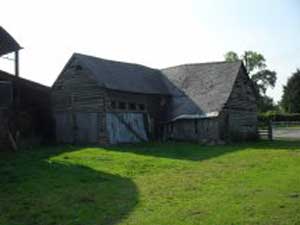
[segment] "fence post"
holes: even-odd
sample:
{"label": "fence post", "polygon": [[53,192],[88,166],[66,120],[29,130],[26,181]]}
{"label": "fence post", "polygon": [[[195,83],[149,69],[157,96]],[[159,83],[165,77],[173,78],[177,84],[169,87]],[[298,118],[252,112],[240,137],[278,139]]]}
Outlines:
{"label": "fence post", "polygon": [[272,127],[272,123],[271,119],[268,123],[268,139],[272,141],[273,139],[273,132]]}

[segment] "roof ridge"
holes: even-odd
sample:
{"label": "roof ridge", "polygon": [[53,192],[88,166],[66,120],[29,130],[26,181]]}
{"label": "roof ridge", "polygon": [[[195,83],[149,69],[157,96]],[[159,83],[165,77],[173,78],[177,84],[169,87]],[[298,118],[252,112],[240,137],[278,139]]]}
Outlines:
{"label": "roof ridge", "polygon": [[178,67],[183,67],[192,66],[203,65],[218,64],[232,64],[239,63],[243,62],[240,60],[238,60],[233,62],[225,61],[218,61],[208,62],[192,63],[188,63],[177,65],[172,66],[160,69],[160,70],[164,70]]}
{"label": "roof ridge", "polygon": [[150,69],[155,70],[159,70],[159,69],[147,66],[142,64],[131,62],[122,61],[118,60],[114,60],[100,57],[86,54],[78,53],[75,52],[73,55],[76,56],[89,57],[94,59],[99,60],[110,62],[116,63],[127,64],[135,66],[139,66]]}

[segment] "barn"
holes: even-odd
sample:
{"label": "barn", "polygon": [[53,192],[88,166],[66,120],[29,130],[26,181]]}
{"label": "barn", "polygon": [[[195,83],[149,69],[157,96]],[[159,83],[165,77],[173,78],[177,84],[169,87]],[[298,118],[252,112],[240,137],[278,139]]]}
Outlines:
{"label": "barn", "polygon": [[257,138],[257,112],[256,99],[254,87],[252,82],[248,76],[242,62],[219,62],[182,65],[161,70],[162,74],[169,80],[168,84],[172,86],[169,89],[172,96],[167,106],[164,122],[164,133],[163,135],[165,139],[190,140],[207,143],[216,142],[225,142],[239,140],[249,140]]}
{"label": "barn", "polygon": [[111,144],[144,142],[152,140],[170,140],[193,141],[204,143],[218,143],[231,141],[252,139],[257,137],[257,112],[255,92],[253,85],[247,74],[242,62],[225,62],[190,64],[177,66],[159,70],[136,64],[108,60],[91,56],[75,53],[70,59],[52,86],[52,100],[54,117],[56,122],[56,138],[59,143],[70,143]]}

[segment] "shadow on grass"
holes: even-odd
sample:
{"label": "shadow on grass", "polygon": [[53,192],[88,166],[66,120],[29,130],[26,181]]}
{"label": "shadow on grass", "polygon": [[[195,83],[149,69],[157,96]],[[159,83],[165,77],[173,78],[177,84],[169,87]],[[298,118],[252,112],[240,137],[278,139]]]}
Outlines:
{"label": "shadow on grass", "polygon": [[[138,193],[137,188],[131,180],[119,176],[96,171],[80,165],[64,164],[53,161],[49,161],[48,158],[64,152],[49,148],[48,150],[38,151],[31,151],[14,154],[1,154],[0,165],[0,224],[19,225],[62,225],[60,224],[69,225],[116,224],[127,216],[135,206],[138,200]],[[69,149],[69,151],[73,151],[77,149]]]}
{"label": "shadow on grass", "polygon": [[205,160],[212,158],[217,157],[221,155],[243,150],[247,149],[266,150],[277,150],[281,149],[296,150],[300,150],[300,141],[258,141],[256,142],[248,142],[223,145],[208,146],[196,144],[186,143],[148,143],[129,145],[106,147],[108,148],[104,148],[109,151],[126,152],[157,157],[177,159],[198,161]]}

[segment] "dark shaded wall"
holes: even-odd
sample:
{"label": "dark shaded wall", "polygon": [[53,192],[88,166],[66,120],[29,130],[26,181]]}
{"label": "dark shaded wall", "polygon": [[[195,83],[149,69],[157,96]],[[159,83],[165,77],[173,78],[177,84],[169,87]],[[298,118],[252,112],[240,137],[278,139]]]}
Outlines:
{"label": "dark shaded wall", "polygon": [[164,140],[191,141],[202,143],[206,143],[217,142],[220,140],[219,135],[219,120],[217,116],[213,118],[193,119],[182,119],[171,122],[164,125]]}
{"label": "dark shaded wall", "polygon": [[[36,138],[43,142],[49,142],[53,140],[54,130],[52,115],[50,92],[50,88],[28,80],[16,77],[0,70],[0,81],[8,81],[12,83],[13,101],[10,105],[6,107],[4,119],[7,121],[7,125],[14,136],[19,131],[21,140]],[[8,133],[5,130],[4,133]]]}
{"label": "dark shaded wall", "polygon": [[244,69],[242,67],[239,73],[230,96],[220,115],[220,134],[222,139],[235,141],[248,140],[253,140],[257,138],[257,126],[258,122],[257,117],[257,106],[255,94],[254,89],[252,82],[247,75]]}

